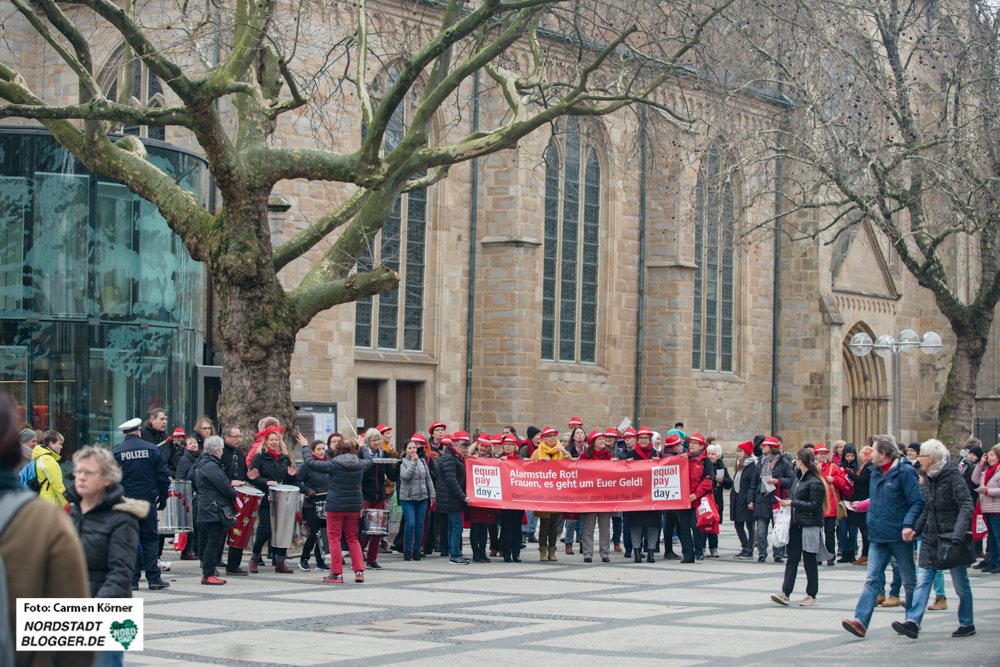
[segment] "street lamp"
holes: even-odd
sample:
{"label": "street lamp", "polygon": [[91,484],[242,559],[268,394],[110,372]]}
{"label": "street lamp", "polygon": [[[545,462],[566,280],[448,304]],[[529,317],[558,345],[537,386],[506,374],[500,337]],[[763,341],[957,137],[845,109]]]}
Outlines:
{"label": "street lamp", "polygon": [[849,346],[855,356],[863,357],[874,351],[876,355],[885,358],[892,357],[891,401],[891,411],[892,433],[898,445],[902,446],[901,435],[900,353],[919,349],[926,354],[931,355],[939,353],[943,348],[941,336],[934,332],[927,332],[921,339],[915,331],[907,329],[900,333],[898,341],[890,335],[881,335],[873,342],[871,337],[865,332],[854,334]]}

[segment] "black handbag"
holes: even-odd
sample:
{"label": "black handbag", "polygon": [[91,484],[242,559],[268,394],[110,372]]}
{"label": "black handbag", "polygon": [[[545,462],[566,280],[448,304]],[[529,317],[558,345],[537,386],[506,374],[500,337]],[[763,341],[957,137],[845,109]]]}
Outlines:
{"label": "black handbag", "polygon": [[952,541],[951,534],[938,534],[936,551],[931,558],[931,564],[934,570],[949,570],[955,567],[971,565],[974,561],[971,533],[967,534],[961,541]]}
{"label": "black handbag", "polygon": [[230,505],[225,505],[221,506],[214,500],[213,504],[219,511],[221,524],[224,530],[228,531],[236,525],[238,514],[237,510]]}

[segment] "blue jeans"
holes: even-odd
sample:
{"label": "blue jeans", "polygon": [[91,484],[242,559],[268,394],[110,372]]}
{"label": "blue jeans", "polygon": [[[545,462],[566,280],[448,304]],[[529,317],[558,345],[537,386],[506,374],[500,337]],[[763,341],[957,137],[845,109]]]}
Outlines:
{"label": "blue jeans", "polygon": [[838,539],[841,552],[853,554],[857,553],[857,543],[858,527],[849,525],[847,518],[839,520],[837,528],[838,532]]}
{"label": "blue jeans", "polygon": [[567,520],[565,523],[565,538],[564,540],[566,544],[571,545],[574,541],[578,541],[581,534],[580,530],[581,528],[581,520]]}
{"label": "blue jeans", "polygon": [[[953,585],[959,600],[958,618],[961,626],[969,626],[974,625],[973,614],[973,598],[966,566],[958,566],[950,570]],[[932,582],[938,574],[944,576],[942,571],[935,571],[929,568],[918,568],[918,575],[917,586],[913,598],[912,607],[908,607],[907,620],[911,620],[920,626],[928,601]]]}
{"label": "blue jeans", "polygon": [[905,609],[910,610],[916,583],[916,570],[914,562],[914,543],[899,541],[888,543],[880,543],[872,542],[869,550],[867,574],[865,585],[856,607],[855,620],[867,630],[869,626],[878,595],[882,592],[879,583],[880,579],[884,583],[884,571],[891,556],[894,556],[899,568],[903,586],[906,591]]}
{"label": "blue jeans", "polygon": [[[899,570],[894,557],[890,556],[889,563],[891,567],[892,575],[889,592],[889,597],[898,597],[902,585],[902,581],[900,577]],[[883,571],[879,576],[877,584],[877,590],[879,595],[884,594],[885,584],[885,572]]]}
{"label": "blue jeans", "polygon": [[448,523],[449,551],[452,558],[462,557],[463,512],[448,512]]}
{"label": "blue jeans", "polygon": [[[401,505],[405,523],[404,534],[404,551],[410,552],[421,549],[420,541],[423,537],[424,520],[429,500],[426,499],[421,501],[403,501]],[[414,546],[414,538],[416,534],[418,540]]]}
{"label": "blue jeans", "polygon": [[990,556],[989,567],[1000,567],[1000,514],[983,514],[984,518],[988,525],[988,544]]}
{"label": "blue jeans", "polygon": [[529,535],[534,534],[537,528],[538,518],[534,516],[533,511],[529,510],[526,512],[528,523],[522,526],[522,531],[525,535]]}

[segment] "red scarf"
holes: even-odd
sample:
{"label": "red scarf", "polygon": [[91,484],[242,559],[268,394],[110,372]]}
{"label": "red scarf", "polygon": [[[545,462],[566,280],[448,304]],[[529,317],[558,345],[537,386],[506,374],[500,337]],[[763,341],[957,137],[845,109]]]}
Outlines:
{"label": "red scarf", "polygon": [[509,460],[515,460],[519,458],[518,456],[518,452],[516,450],[511,454],[505,454],[507,453],[502,454],[502,456],[506,456],[508,461]]}
{"label": "red scarf", "polygon": [[598,451],[595,449],[592,456],[588,456],[585,452],[580,457],[581,460],[598,460],[596,461],[610,460],[612,457],[611,452],[607,449],[601,450],[603,451]]}
{"label": "red scarf", "polygon": [[983,482],[983,486],[987,485],[992,477],[997,471],[1000,466],[1000,462],[992,467],[987,469],[984,475]]}
{"label": "red scarf", "polygon": [[650,459],[654,450],[652,443],[645,447],[638,444],[637,443],[634,451],[637,452],[642,459],[646,460]]}
{"label": "red scarf", "polygon": [[264,449],[264,451],[272,455],[277,462],[281,453],[280,450],[280,447],[278,451],[273,451],[266,447],[266,444],[263,449]]}
{"label": "red scarf", "polygon": [[887,473],[894,463],[892,461],[882,466],[880,466],[882,470],[883,475],[887,474]]}

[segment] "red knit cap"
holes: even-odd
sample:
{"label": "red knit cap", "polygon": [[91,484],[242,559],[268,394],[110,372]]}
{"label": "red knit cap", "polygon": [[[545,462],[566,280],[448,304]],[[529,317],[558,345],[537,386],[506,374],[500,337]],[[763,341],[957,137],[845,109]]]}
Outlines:
{"label": "red knit cap", "polygon": [[740,444],[736,447],[741,450],[745,452],[747,456],[753,456],[753,443],[748,441]]}

